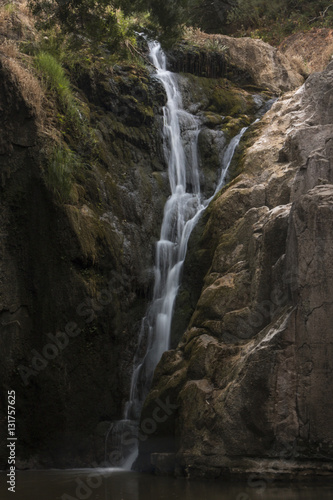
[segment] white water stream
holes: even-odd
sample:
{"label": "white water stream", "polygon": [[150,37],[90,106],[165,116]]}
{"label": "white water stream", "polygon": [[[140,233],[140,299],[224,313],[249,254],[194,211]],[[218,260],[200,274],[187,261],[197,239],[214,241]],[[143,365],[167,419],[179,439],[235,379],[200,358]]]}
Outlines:
{"label": "white water stream", "polygon": [[[163,136],[165,157],[167,164],[171,194],[166,203],[160,237],[156,247],[156,256],[154,272],[155,282],[152,301],[142,322],[137,352],[134,359],[130,395],[124,411],[124,419],[112,427],[113,445],[121,449],[125,459],[121,464],[123,468],[130,469],[137,455],[138,445],[133,436],[138,434],[138,426],[142,405],[150,387],[155,368],[162,355],[169,347],[171,325],[175,301],[180,283],[182,269],[186,254],[189,237],[202,212],[216,194],[222,187],[235,150],[246,128],[233,138],[224,152],[220,175],[214,195],[207,200],[203,200],[200,191],[198,148],[199,119],[183,109],[181,94],[178,87],[175,75],[166,69],[166,57],[158,42],[149,43],[150,57],[157,71],[156,76],[162,83],[167,95],[167,103],[163,110],[164,116]],[[109,433],[106,439],[106,447]]]}

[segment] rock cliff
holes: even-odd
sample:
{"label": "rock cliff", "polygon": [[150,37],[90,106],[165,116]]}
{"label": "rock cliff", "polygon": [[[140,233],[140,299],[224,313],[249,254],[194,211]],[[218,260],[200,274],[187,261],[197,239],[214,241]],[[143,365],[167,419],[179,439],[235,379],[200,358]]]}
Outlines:
{"label": "rock cliff", "polygon": [[[146,307],[152,285],[153,243],[158,237],[164,202],[169,192],[160,137],[160,110],[165,98],[158,85],[150,80],[146,70],[138,71],[136,67],[115,68],[112,75],[82,73],[75,75],[78,92],[88,103],[96,157],[80,163],[73,171],[72,199],[61,203],[45,180],[50,163],[49,133],[57,133],[42,123],[36,113],[35,102],[25,91],[24,77],[28,74],[21,65],[14,71],[10,58],[3,56],[0,63],[1,143],[0,160],[1,182],[0,339],[2,394],[1,438],[6,439],[6,390],[15,390],[17,404],[18,466],[38,467],[87,465],[104,458],[103,453],[105,429],[100,431],[101,422],[119,418],[127,394],[137,331]],[[83,158],[90,144],[72,137],[69,132],[67,138],[75,152]],[[55,135],[53,140],[59,149],[65,144]],[[6,446],[1,442],[1,453],[6,453]],[[30,74],[29,79],[37,86],[37,81]]]}
{"label": "rock cliff", "polygon": [[[166,97],[151,72],[139,65],[115,65],[103,72],[79,67],[70,76],[77,97],[84,107],[89,134],[79,138],[69,129],[55,130],[54,121],[61,128],[62,115],[53,96],[44,96],[34,73],[28,70],[32,55],[16,60],[4,42],[0,47],[0,357],[1,396],[0,437],[6,439],[6,391],[15,389],[17,405],[18,467],[61,467],[88,466],[104,460],[104,439],[111,422],[120,418],[127,396],[140,322],[151,296],[155,242],[159,235],[163,208],[169,189],[161,139],[162,109]],[[218,476],[226,471],[246,470],[286,459],[287,471],[293,459],[331,459],[331,406],[323,404],[326,388],[331,387],[330,330],[330,260],[331,106],[330,93],[333,67],[324,73],[313,75],[297,93],[284,95],[262,121],[249,129],[230,174],[231,183],[216,196],[192,235],[173,327],[173,350],[166,352],[157,368],[152,390],[146,401],[142,420],[156,414],[156,397],[164,414],[154,434],[148,432],[141,444],[140,466],[165,470],[165,459],[175,473],[190,475]],[[221,38],[219,44],[228,44],[227,60],[211,50],[182,49],[173,53],[173,64],[187,73],[179,77],[185,108],[199,117],[201,125],[199,140],[202,191],[209,197],[214,191],[223,147],[240,129],[262,115],[275,96],[304,82],[279,52],[259,41]],[[70,147],[78,161],[72,170],[71,197],[60,201],[47,178],[50,167],[50,142],[61,149]],[[6,466],[5,445],[0,441],[0,465]],[[14,28],[15,40],[24,31]],[[37,103],[46,111],[41,118]]]}
{"label": "rock cliff", "polygon": [[[331,474],[333,470],[332,338],[332,232],[333,228],[332,107],[333,64],[324,71],[312,74],[301,88],[280,98],[244,140],[242,154],[238,156],[239,175],[216,196],[194,238],[185,268],[187,283],[201,289],[193,313],[177,346],[164,354],[156,370],[153,385],[144,406],[142,423],[153,414],[157,401],[167,400],[174,406],[167,422],[155,422],[154,431],[140,445],[139,468],[196,477],[216,477],[253,472],[294,474]],[[202,283],[196,279],[202,269],[207,270]]]}

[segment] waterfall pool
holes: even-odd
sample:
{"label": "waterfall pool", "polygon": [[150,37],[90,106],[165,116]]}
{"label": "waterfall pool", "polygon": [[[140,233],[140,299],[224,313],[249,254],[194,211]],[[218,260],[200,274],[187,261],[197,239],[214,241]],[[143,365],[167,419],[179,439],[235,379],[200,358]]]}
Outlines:
{"label": "waterfall pool", "polygon": [[115,469],[74,469],[66,470],[21,471],[16,472],[16,490],[13,496],[7,489],[5,472],[0,473],[0,498],[3,500],[11,498],[18,500],[176,500],[248,500],[256,499],[271,500],[326,500],[333,499],[333,482],[329,483],[322,480],[307,482],[293,481],[286,484],[276,480],[268,482],[259,476],[250,480],[242,482],[214,480],[207,481],[189,480],[182,478],[160,477]]}

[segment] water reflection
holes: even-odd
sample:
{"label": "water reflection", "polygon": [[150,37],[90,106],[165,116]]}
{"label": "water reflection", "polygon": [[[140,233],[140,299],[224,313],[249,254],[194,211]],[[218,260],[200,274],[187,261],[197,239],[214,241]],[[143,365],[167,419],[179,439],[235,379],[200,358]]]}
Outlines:
{"label": "water reflection", "polygon": [[[333,483],[324,483],[320,481],[313,483],[294,482],[287,484],[276,482],[269,484],[259,480],[252,484],[257,486],[250,487],[247,483],[214,481],[189,481],[185,479],[179,479],[146,475],[129,472],[118,469],[82,469],[76,470],[21,471],[17,473],[15,500],[161,500],[279,500],[333,500]],[[12,498],[7,489],[5,473],[0,473],[0,499]]]}

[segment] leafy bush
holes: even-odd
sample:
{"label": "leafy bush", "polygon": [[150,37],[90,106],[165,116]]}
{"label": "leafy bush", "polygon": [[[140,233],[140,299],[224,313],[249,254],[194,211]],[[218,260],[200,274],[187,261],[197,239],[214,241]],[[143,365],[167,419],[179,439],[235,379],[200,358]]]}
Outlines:
{"label": "leafy bush", "polygon": [[64,33],[77,34],[90,38],[92,42],[98,43],[102,40],[108,38],[112,38],[117,22],[114,11],[110,8],[110,4],[108,0],[69,0],[62,2],[54,0],[29,0],[29,5],[34,15],[38,16],[40,26],[47,28],[60,24]]}
{"label": "leafy bush", "polygon": [[287,35],[314,27],[331,27],[333,20],[333,5],[332,0],[216,0],[188,0],[188,5],[192,7],[188,10],[187,25],[198,27],[209,33],[219,33],[258,37],[273,44],[277,44]]}

